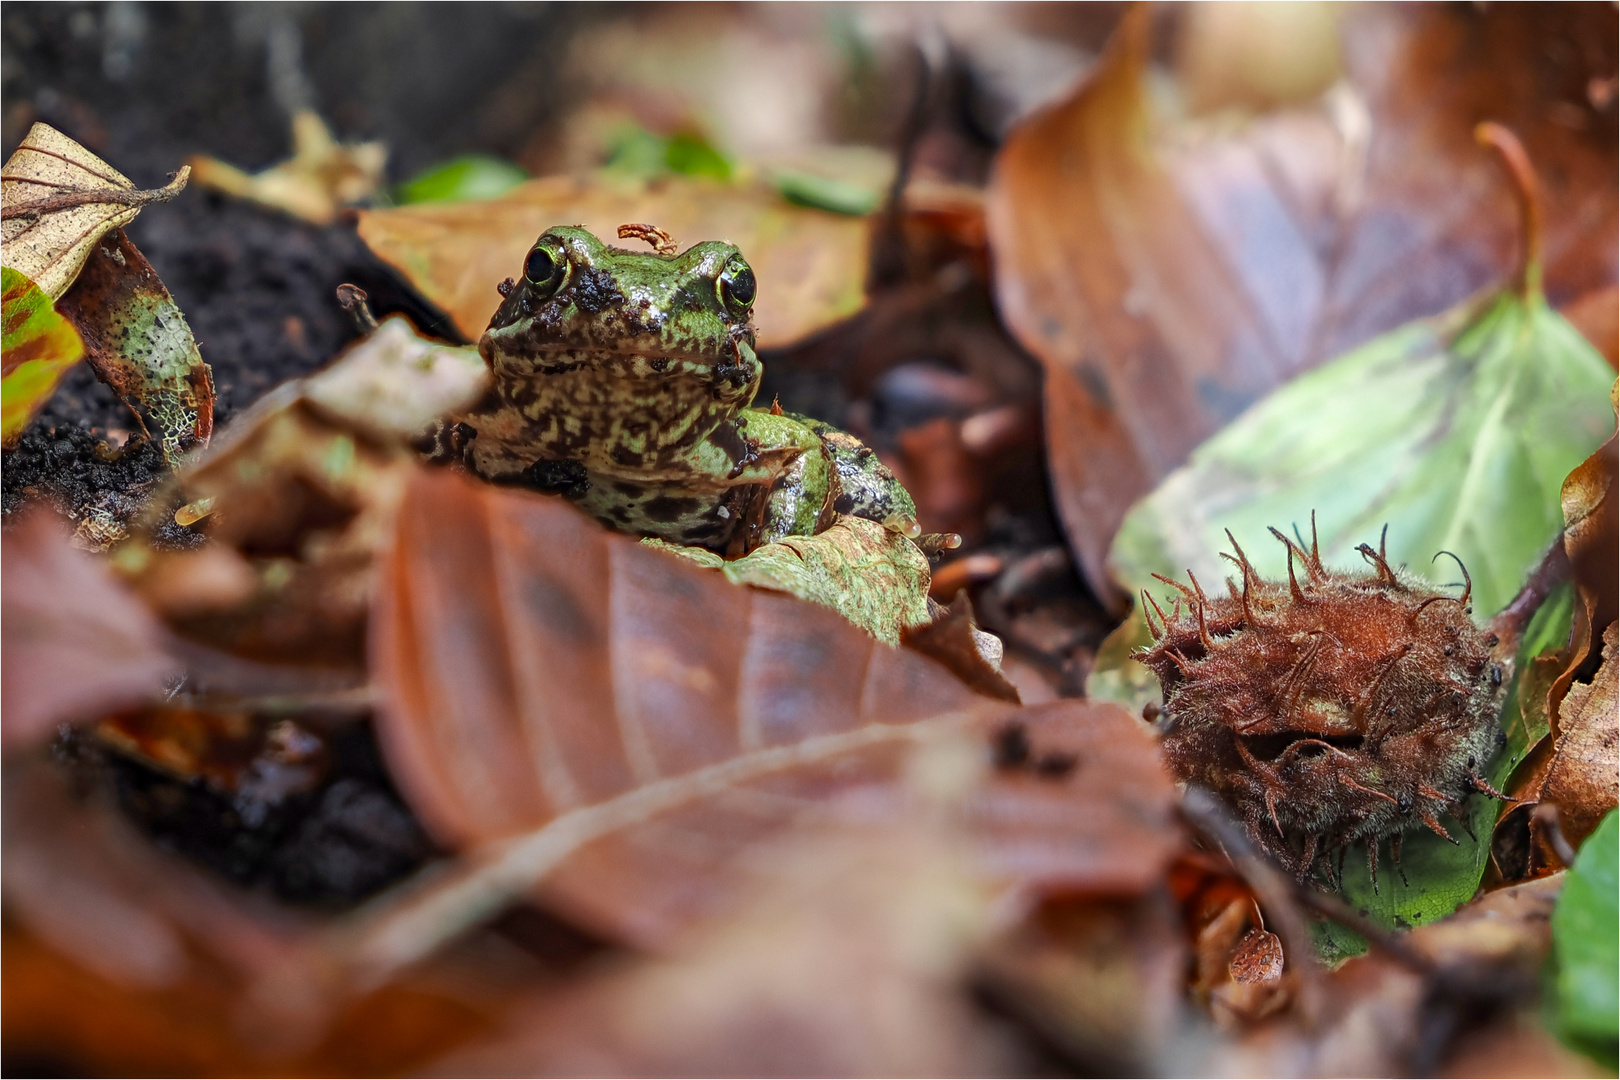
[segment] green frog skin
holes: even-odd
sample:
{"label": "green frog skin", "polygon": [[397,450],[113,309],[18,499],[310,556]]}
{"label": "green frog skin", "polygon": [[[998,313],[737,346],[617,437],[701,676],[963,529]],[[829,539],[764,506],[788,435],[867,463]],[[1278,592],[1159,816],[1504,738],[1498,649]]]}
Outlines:
{"label": "green frog skin", "polygon": [[844,513],[871,519],[914,539],[919,533],[913,500],[868,447],[830,425],[773,409],[751,409],[762,374],[751,317],[756,288],[754,274],[736,247],[719,241],[702,242],[678,254],[659,230],[626,225],[619,235],[657,239],[660,251],[651,254],[609,247],[583,228],[558,226],[544,232],[529,251],[520,280],[502,283],[504,299],[477,347],[494,375],[494,387],[482,403],[447,429],[469,468],[489,480],[563,494],[610,528],[736,555],[789,535],[815,535]]}

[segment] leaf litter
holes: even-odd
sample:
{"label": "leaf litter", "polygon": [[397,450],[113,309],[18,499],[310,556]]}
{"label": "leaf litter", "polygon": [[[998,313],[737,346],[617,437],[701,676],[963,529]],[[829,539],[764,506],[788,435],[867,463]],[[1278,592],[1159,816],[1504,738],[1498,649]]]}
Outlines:
{"label": "leaf litter", "polygon": [[[1015,707],[981,651],[965,597],[944,620],[919,621],[964,584],[990,620],[1018,622],[1010,672],[1074,628],[1042,624],[1027,597],[1059,586],[1068,560],[979,517],[1004,494],[974,456],[1006,389],[989,360],[952,361],[998,389],[960,414],[900,428],[910,483],[960,531],[994,538],[994,556],[971,552],[913,617],[900,652],[776,588],[750,587],[559,516],[565,508],[505,492],[453,490],[455,474],[422,472],[405,449],[437,404],[476,386],[477,358],[383,325],[375,366],[347,366],[279,394],[181,470],[111,560],[164,622],[158,635],[188,671],[169,711],[219,718],[242,706],[316,721],[320,738],[366,720],[395,731],[389,767],[451,855],[433,871],[347,917],[309,919],[272,960],[210,984],[196,967],[140,999],[109,989],[124,975],[51,959],[69,943],[8,922],[7,945],[43,986],[74,986],[103,1019],[73,1036],[116,1072],[157,1042],[188,1043],[199,1071],[405,1071],[727,1072],[1036,1071],[1082,1067],[1137,1071],[1424,1072],[1483,1052],[1571,1069],[1524,1009],[1560,874],[1525,884],[1505,871],[1482,902],[1434,925],[1394,936],[1347,910],[1374,950],[1324,975],[1296,927],[1322,898],[1250,875],[1253,867],[1181,832],[1144,727],[1103,703]],[[1456,126],[1384,123],[1405,113],[1432,119],[1480,91],[1476,80],[1457,79],[1434,111],[1368,94],[1376,138],[1358,144],[1354,93],[1259,122],[1261,133],[1154,143],[1193,222],[1210,225],[1216,270],[1234,248],[1220,193],[1258,157],[1288,208],[1352,205],[1360,153],[1426,162],[1429,188],[1413,193],[1372,167],[1362,206],[1413,205],[1425,229],[1438,185],[1456,188],[1436,231],[1360,249],[1399,252],[1416,286],[1394,273],[1345,274],[1318,309],[1260,298],[1250,329],[1312,325],[1313,359],[1460,299],[1503,249],[1504,220],[1472,209],[1501,191],[1427,166],[1461,158]],[[1541,596],[1563,597],[1532,621],[1514,673],[1523,747],[1578,713],[1599,664],[1599,552],[1577,509],[1565,536],[1578,587],[1515,600],[1526,620]],[[913,327],[931,316],[897,287],[845,322],[808,303],[828,332],[797,355],[846,365],[856,387],[883,367],[939,347]],[[1613,256],[1560,228],[1552,262],[1559,300],[1612,288]],[[1535,160],[1551,162],[1559,223],[1592,174],[1579,139],[1548,139],[1544,124],[1523,126]],[[545,908],[653,954],[610,947],[593,975],[559,964],[558,929],[534,931]],[[908,273],[928,276],[949,258],[991,273],[968,213],[958,234],[913,232]],[[1446,16],[1413,16],[1378,46],[1457,56]],[[565,778],[606,786],[569,807],[541,805]],[[390,669],[377,659],[384,614],[411,650]],[[215,950],[182,901],[173,909],[187,949]],[[178,525],[209,538],[190,555],[163,548],[160,534]],[[1480,39],[1499,56],[1516,13],[1489,14]],[[996,423],[1025,426],[1021,455],[1040,445],[1027,416],[1033,394]],[[1165,883],[1192,862],[1202,866],[1197,903]],[[1588,235],[1602,235],[1606,194],[1576,208]],[[1210,429],[1172,428],[1190,446],[1239,409],[1216,399]],[[1047,437],[1069,439],[1074,415],[1047,403]],[[1105,519],[1075,550],[1103,551],[1113,527]],[[1534,785],[1551,776],[1552,740],[1543,739]],[[939,284],[931,302],[972,303],[971,294]],[[251,1029],[282,1044],[267,1056],[243,1042]],[[743,749],[747,729],[787,740]],[[133,896],[103,874],[89,889]],[[1346,68],[1365,75],[1367,36]]]}

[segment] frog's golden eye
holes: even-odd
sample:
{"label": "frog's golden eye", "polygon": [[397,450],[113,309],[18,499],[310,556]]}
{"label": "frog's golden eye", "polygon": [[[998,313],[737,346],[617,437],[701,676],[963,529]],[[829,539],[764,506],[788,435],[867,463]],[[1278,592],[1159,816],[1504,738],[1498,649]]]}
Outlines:
{"label": "frog's golden eye", "polygon": [[727,310],[736,315],[745,315],[756,297],[757,285],[753,270],[738,256],[729,261],[717,280],[717,291],[722,304]]}
{"label": "frog's golden eye", "polygon": [[559,289],[566,277],[568,264],[565,257],[545,246],[536,246],[529,254],[525,262],[524,273],[535,299],[544,300]]}

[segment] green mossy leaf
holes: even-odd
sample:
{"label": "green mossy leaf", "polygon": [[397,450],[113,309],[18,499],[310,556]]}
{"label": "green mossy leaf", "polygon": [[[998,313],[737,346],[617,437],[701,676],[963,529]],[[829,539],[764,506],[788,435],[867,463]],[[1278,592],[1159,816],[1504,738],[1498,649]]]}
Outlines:
{"label": "green mossy leaf", "polygon": [[50,299],[25,275],[7,266],[0,273],[0,321],[4,322],[0,340],[0,362],[3,366],[3,376],[0,380],[0,442],[10,448],[38,410],[48,400],[63,376],[83,355],[83,343],[74,328],[56,312]]}
{"label": "green mossy leaf", "polygon": [[1553,973],[1552,1015],[1554,1028],[1565,1041],[1613,1071],[1616,1067],[1620,1038],[1620,941],[1616,940],[1620,918],[1620,832],[1615,811],[1610,811],[1581,848],[1552,915]]}
{"label": "green mossy leaf", "polygon": [[814,536],[792,536],[761,547],[743,557],[729,561],[712,552],[651,539],[641,541],[720,571],[734,582],[788,593],[833,609],[877,639],[898,646],[903,629],[928,623],[927,591],[932,573],[927,559],[912,541],[872,521],[842,515],[833,526]]}
{"label": "green mossy leaf", "polygon": [[464,155],[430,167],[395,188],[395,201],[400,204],[465,202],[496,197],[530,178],[521,167],[503,159],[487,155]]}
{"label": "green mossy leaf", "polygon": [[[1275,579],[1286,575],[1286,549],[1266,535],[1267,525],[1308,532],[1315,511],[1324,562],[1334,569],[1360,568],[1356,545],[1377,540],[1387,522],[1389,559],[1444,589],[1461,582],[1453,563],[1432,558],[1440,549],[1457,553],[1472,575],[1474,611],[1489,616],[1508,604],[1562,525],[1560,494],[1563,481],[1614,429],[1606,394],[1614,373],[1595,350],[1541,299],[1504,292],[1482,304],[1398,329],[1281,387],[1204,444],[1126,517],[1109,556],[1114,575],[1127,589],[1166,592],[1150,575],[1182,576],[1189,567],[1207,586],[1225,578],[1228,527],[1262,575]],[[1443,820],[1456,845],[1425,831],[1405,834],[1400,869],[1392,864],[1387,840],[1381,845],[1376,891],[1363,845],[1346,853],[1343,896],[1379,924],[1399,929],[1441,919],[1473,895],[1485,869],[1498,806],[1477,795],[1466,803],[1465,821]],[[1533,724],[1515,723],[1510,743],[1485,774],[1498,787],[1537,739]],[[1540,619],[1525,643],[1538,652],[1567,626],[1567,601]],[[1118,656],[1101,657],[1090,683],[1113,696]]]}

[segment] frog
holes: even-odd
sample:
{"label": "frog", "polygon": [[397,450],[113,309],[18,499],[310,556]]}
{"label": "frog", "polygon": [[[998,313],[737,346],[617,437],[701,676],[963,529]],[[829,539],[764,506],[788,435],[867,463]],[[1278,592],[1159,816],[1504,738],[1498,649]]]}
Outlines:
{"label": "frog", "polygon": [[520,276],[501,282],[501,302],[476,347],[494,377],[487,397],[448,426],[453,447],[469,470],[487,480],[561,495],[613,530],[738,558],[785,537],[818,535],[845,514],[865,519],[916,541],[922,536],[913,499],[889,468],[859,438],[820,420],[755,403],[763,373],[752,318],[758,280],[738,247],[722,240],[702,241],[680,252],[667,233],[648,224],[620,226],[619,239],[640,238],[654,246],[651,252],[610,246],[582,226],[551,226],[527,249]]}

